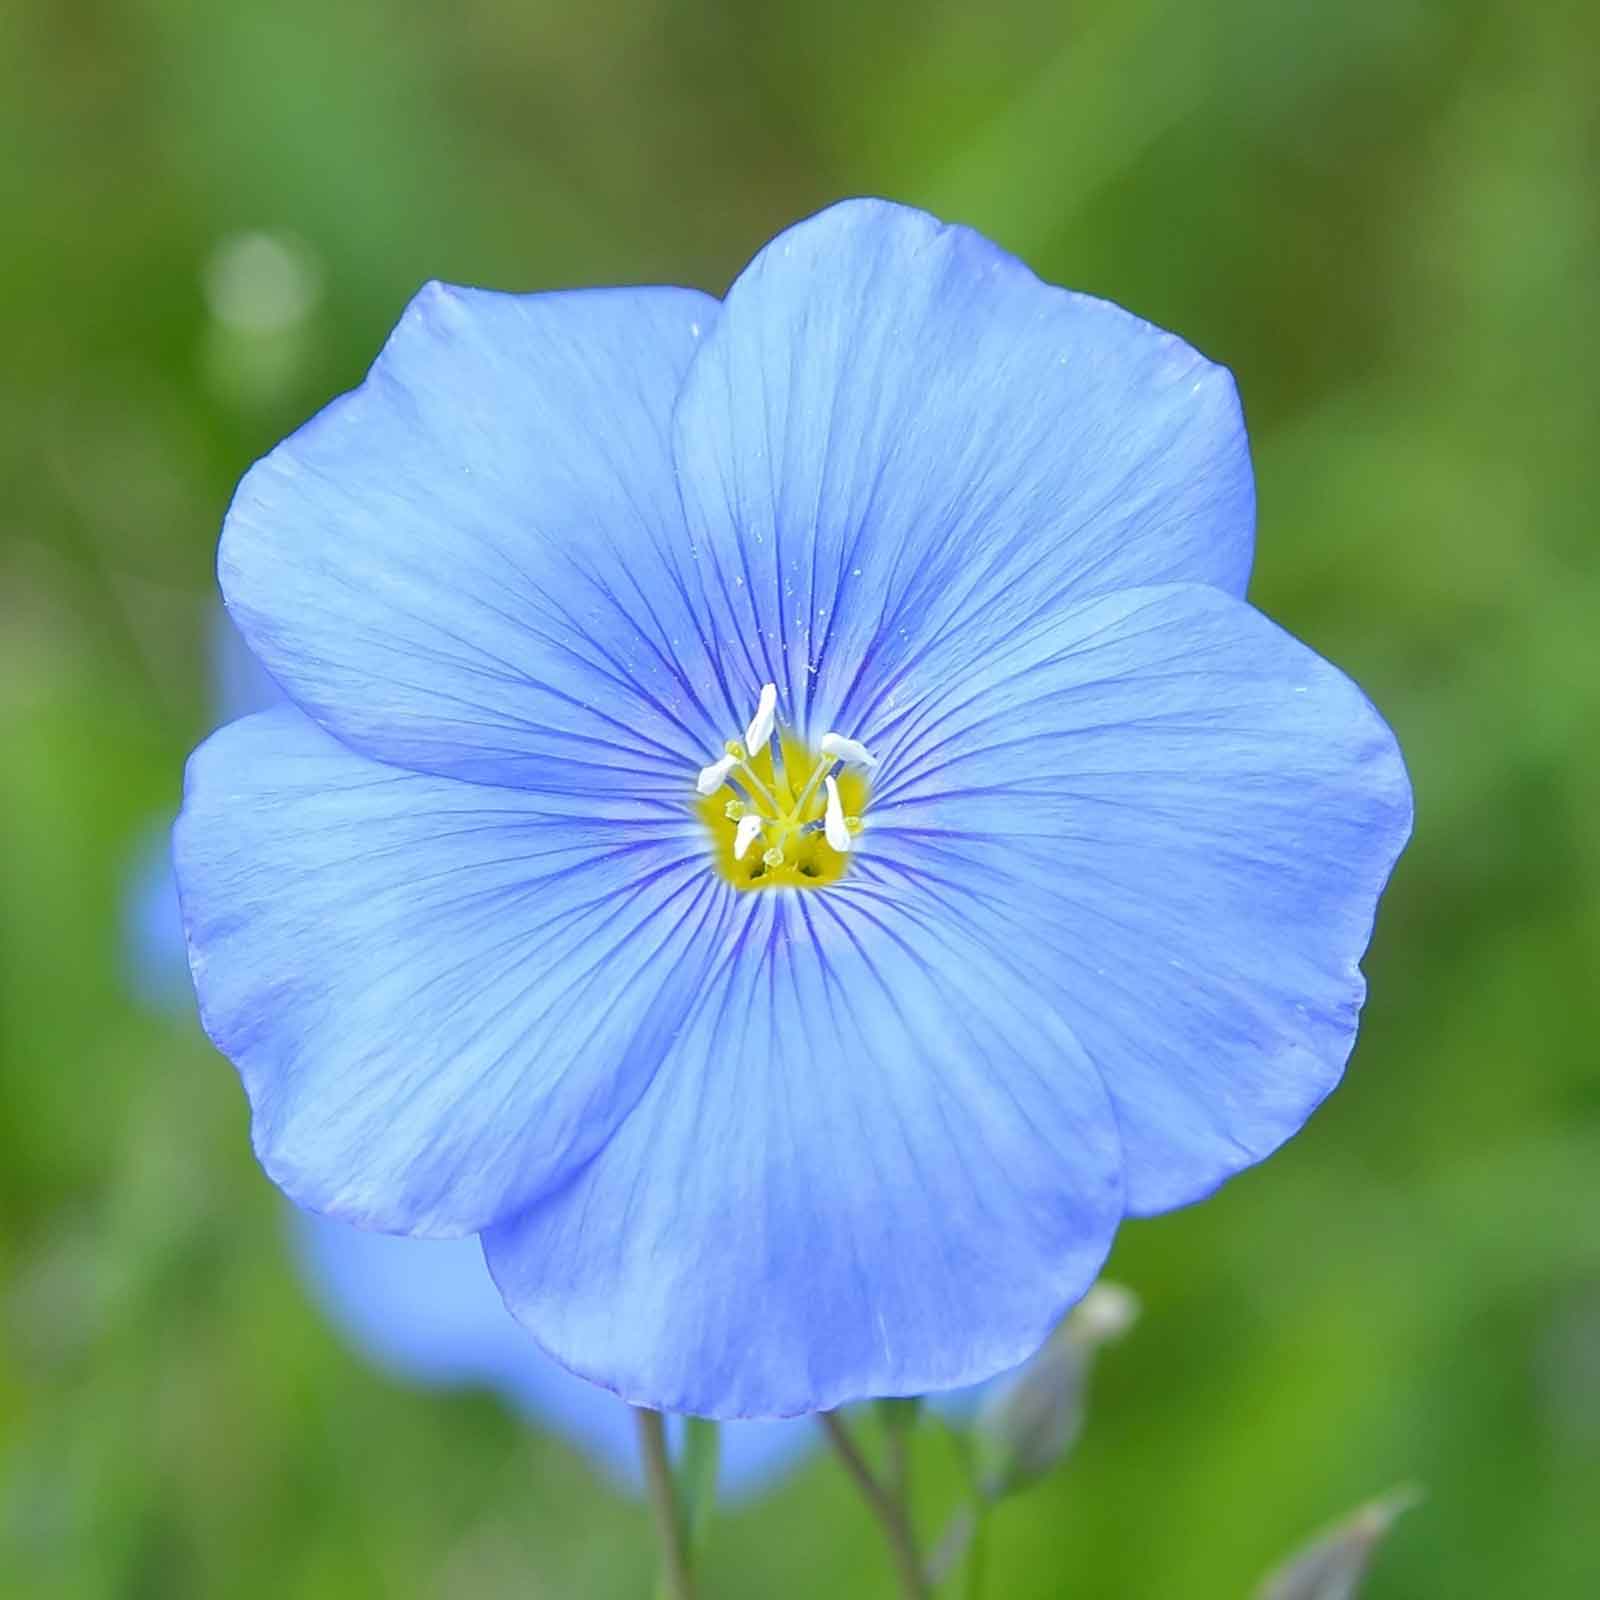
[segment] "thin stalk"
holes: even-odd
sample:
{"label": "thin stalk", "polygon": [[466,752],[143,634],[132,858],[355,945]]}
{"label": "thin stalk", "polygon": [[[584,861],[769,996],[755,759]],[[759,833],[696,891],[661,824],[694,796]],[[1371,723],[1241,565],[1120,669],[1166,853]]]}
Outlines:
{"label": "thin stalk", "polygon": [[964,1563],[963,1600],[979,1600],[984,1583],[987,1549],[987,1503],[980,1499],[959,1508],[942,1535],[928,1564],[928,1575],[931,1583],[935,1588]]}
{"label": "thin stalk", "polygon": [[837,757],[823,757],[819,760],[795,803],[792,814],[797,820],[821,780],[837,763]]}
{"label": "thin stalk", "polygon": [[751,792],[767,809],[773,821],[781,820],[784,814],[783,809],[772,794],[754,771],[748,758],[738,764],[734,769]]}
{"label": "thin stalk", "polygon": [[965,1584],[965,1600],[980,1600],[984,1588],[988,1548],[987,1507],[980,1503],[974,1514],[973,1529],[967,1556]]}
{"label": "thin stalk", "polygon": [[884,1488],[864,1458],[841,1418],[835,1412],[823,1412],[818,1419],[846,1471],[859,1490],[886,1538],[905,1600],[930,1600],[932,1591],[922,1567],[915,1534],[905,1507]]}
{"label": "thin stalk", "polygon": [[662,1555],[662,1600],[695,1600],[696,1593],[685,1526],[678,1510],[662,1414],[653,1410],[638,1407],[635,1412],[647,1494]]}
{"label": "thin stalk", "polygon": [[782,798],[781,803],[792,808],[794,793],[783,754],[781,739],[774,739],[770,742],[773,770],[773,786],[776,794]]}
{"label": "thin stalk", "polygon": [[928,1575],[931,1583],[937,1588],[963,1561],[972,1542],[976,1528],[977,1518],[972,1505],[962,1505],[957,1509],[938,1541],[928,1562]]}
{"label": "thin stalk", "polygon": [[888,1455],[886,1488],[890,1496],[903,1507],[909,1505],[910,1489],[910,1456],[908,1435],[904,1429],[891,1427],[887,1431],[887,1447]]}

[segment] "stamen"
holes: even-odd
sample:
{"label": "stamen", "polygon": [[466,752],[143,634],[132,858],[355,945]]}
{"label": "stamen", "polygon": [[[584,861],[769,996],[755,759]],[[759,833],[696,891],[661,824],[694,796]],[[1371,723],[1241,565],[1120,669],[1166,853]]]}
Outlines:
{"label": "stamen", "polygon": [[752,757],[769,743],[775,724],[775,712],[777,692],[775,684],[767,682],[760,691],[757,709],[746,731],[744,742],[746,749]]}
{"label": "stamen", "polygon": [[845,853],[851,849],[851,832],[847,825],[836,779],[830,774],[825,780],[827,798],[824,820],[824,831],[827,842],[836,852]]}
{"label": "stamen", "polygon": [[[696,808],[718,842],[720,873],[737,890],[820,887],[833,883],[848,870],[853,836],[862,832],[861,810],[870,790],[863,769],[875,768],[877,760],[862,742],[831,731],[809,752],[799,738],[778,732],[776,684],[766,683],[760,689],[757,706],[743,738],[728,739],[717,759],[699,770],[695,786],[702,800]],[[811,768],[802,785],[795,782],[808,764]],[[759,865],[747,865],[753,852],[759,852]],[[716,793],[726,784],[732,795]]]}
{"label": "stamen", "polygon": [[738,821],[735,833],[733,852],[735,860],[742,860],[757,837],[761,834],[763,826],[763,818],[757,814],[751,813],[742,816]]}
{"label": "stamen", "polygon": [[870,769],[877,765],[877,760],[860,741],[829,731],[823,736],[819,747],[824,755]]}
{"label": "stamen", "polygon": [[727,754],[711,764],[701,769],[696,781],[697,792],[703,796],[709,796],[722,786],[730,774],[739,763],[739,758],[731,754]]}

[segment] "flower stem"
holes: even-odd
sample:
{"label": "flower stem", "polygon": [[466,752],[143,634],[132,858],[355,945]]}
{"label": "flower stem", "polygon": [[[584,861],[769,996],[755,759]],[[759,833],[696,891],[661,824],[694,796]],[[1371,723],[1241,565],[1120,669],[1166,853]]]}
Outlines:
{"label": "flower stem", "polygon": [[662,1554],[662,1600],[695,1600],[695,1588],[685,1527],[678,1511],[662,1414],[653,1410],[638,1407],[635,1412],[647,1494]]}
{"label": "flower stem", "polygon": [[965,1591],[966,1600],[981,1600],[985,1577],[988,1547],[986,1507],[980,1502],[974,1513],[973,1530],[967,1556]]}
{"label": "flower stem", "polygon": [[904,1508],[908,1505],[910,1490],[910,1456],[908,1435],[904,1429],[891,1428],[888,1433],[887,1493]]}
{"label": "flower stem", "polygon": [[929,1600],[932,1591],[922,1567],[914,1530],[905,1506],[884,1488],[864,1458],[844,1422],[835,1411],[819,1414],[819,1421],[846,1471],[856,1485],[881,1528],[889,1545],[905,1600]]}
{"label": "flower stem", "polygon": [[982,1592],[986,1567],[987,1543],[987,1503],[980,1498],[959,1508],[942,1535],[928,1564],[929,1581],[936,1587],[964,1563],[965,1569],[962,1591],[965,1600],[978,1600]]}
{"label": "flower stem", "polygon": [[976,1516],[971,1505],[963,1505],[957,1509],[938,1541],[928,1562],[929,1579],[936,1587],[950,1575],[965,1558],[976,1531]]}

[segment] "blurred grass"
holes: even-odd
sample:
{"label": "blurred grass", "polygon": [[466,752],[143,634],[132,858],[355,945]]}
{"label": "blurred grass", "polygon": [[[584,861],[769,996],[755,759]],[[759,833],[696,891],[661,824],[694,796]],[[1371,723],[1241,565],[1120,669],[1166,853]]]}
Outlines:
{"label": "blurred grass", "polygon": [[[1396,726],[1414,768],[1419,820],[1367,962],[1374,993],[1349,1079],[1300,1140],[1201,1208],[1127,1228],[1113,1267],[1148,1303],[1140,1331],[1104,1361],[1090,1432],[1066,1474],[1000,1513],[993,1594],[1235,1597],[1315,1525],[1401,1478],[1427,1485],[1370,1584],[1373,1600],[1600,1592],[1600,1078],[1595,1070],[1600,942],[1600,563],[1596,559],[1596,23],[1591,8],[1413,0],[1352,4],[902,6],[663,4],[401,6],[25,0],[0,12],[0,817],[0,1594],[35,1597],[638,1595],[648,1584],[644,1519],[484,1396],[419,1395],[367,1371],[316,1318],[287,1258],[275,1197],[252,1165],[237,1085],[188,1025],[143,1015],[123,993],[117,935],[122,875],[144,829],[174,808],[182,754],[205,727],[205,609],[217,522],[242,467],[335,391],[356,382],[410,291],[429,275],[512,288],[645,279],[721,287],[771,231],[843,193],[883,192],[979,226],[1053,279],[1112,296],[1234,367],[1251,421],[1262,494],[1257,602],[1358,677]],[[845,1486],[821,1463],[714,1534],[712,1595],[883,1595],[882,1560]],[[201,281],[222,240],[259,228],[297,239],[322,286],[310,319],[277,345],[218,326]],[[918,1464],[930,1513],[955,1482],[934,1439]]]}

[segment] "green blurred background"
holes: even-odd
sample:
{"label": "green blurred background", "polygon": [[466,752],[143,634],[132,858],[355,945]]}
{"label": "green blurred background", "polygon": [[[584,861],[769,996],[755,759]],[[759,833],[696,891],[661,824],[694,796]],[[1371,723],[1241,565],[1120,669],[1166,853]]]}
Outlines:
{"label": "green blurred background", "polygon": [[[880,192],[978,226],[1055,280],[1115,298],[1233,367],[1252,426],[1262,502],[1255,600],[1359,679],[1394,723],[1413,767],[1419,820],[1367,961],[1373,996],[1347,1083],[1288,1150],[1191,1212],[1126,1227],[1112,1269],[1146,1301],[1144,1323],[1102,1363],[1088,1435],[1064,1473],[999,1513],[991,1596],[1235,1597],[1318,1523],[1402,1479],[1428,1489],[1381,1557],[1370,1597],[1600,1594],[1600,739],[1600,562],[1596,562],[1597,32],[1593,7],[1428,0],[962,5],[599,3],[13,0],[0,16],[0,1594],[33,1597],[637,1596],[648,1592],[651,1547],[642,1512],[484,1395],[423,1394],[379,1377],[324,1325],[289,1260],[276,1196],[251,1162],[242,1093],[189,1021],[147,1013],[126,995],[118,924],[130,853],[175,807],[182,757],[207,723],[206,628],[216,527],[242,468],[365,368],[409,294],[429,276],[521,290],[623,280],[723,286],[771,232],[842,194]],[[711,1597],[889,1594],[877,1541],[834,1468],[818,1457],[770,1498],[719,1522],[706,1555]],[[956,1486],[942,1441],[924,1440],[917,1469],[930,1520]]]}

